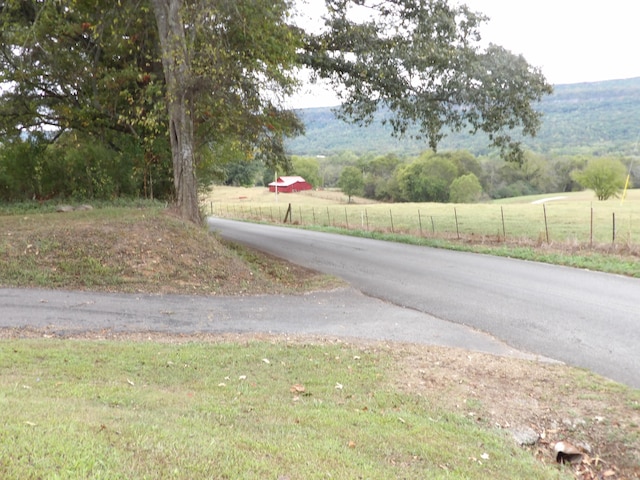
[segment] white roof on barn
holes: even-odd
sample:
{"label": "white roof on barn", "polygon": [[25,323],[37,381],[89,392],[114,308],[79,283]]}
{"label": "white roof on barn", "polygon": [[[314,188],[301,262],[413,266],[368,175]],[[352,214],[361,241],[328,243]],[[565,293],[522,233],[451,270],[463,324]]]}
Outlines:
{"label": "white roof on barn", "polygon": [[299,176],[283,176],[278,178],[277,182],[272,182],[267,185],[272,186],[289,186],[299,182],[306,182],[306,181],[303,177]]}

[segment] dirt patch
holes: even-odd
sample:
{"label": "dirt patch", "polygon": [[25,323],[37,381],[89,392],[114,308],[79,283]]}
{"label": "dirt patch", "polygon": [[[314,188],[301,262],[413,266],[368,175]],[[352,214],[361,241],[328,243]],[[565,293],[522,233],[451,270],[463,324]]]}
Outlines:
{"label": "dirt patch", "polygon": [[447,348],[404,345],[398,348],[397,356],[399,360],[398,385],[401,389],[432,396],[434,391],[439,393],[434,397],[444,408],[464,414],[484,426],[503,430],[515,439],[532,436],[536,441],[522,445],[543,461],[556,462],[555,444],[562,441],[576,446],[582,455],[581,460],[571,467],[576,477],[582,479],[640,479],[640,391],[628,389],[595,374],[558,364],[549,364]]}

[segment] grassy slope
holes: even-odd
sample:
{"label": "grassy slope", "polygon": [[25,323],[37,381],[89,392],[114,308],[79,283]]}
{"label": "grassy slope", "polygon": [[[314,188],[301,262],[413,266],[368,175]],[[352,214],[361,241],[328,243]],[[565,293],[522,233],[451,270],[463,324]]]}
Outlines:
{"label": "grassy slope", "polygon": [[335,284],[336,281],[296,266],[237,248],[233,249],[222,244],[205,230],[183,222],[160,208],[110,208],[64,213],[51,212],[45,213],[36,212],[0,216],[3,233],[0,239],[0,254],[3,258],[0,273],[0,285],[11,286],[81,289],[107,291],[196,294],[215,295],[222,294],[302,292],[318,286]]}
{"label": "grassy slope", "polygon": [[187,343],[55,341],[39,340],[5,341],[0,356],[0,417],[3,427],[0,431],[0,475],[5,479],[54,478],[76,479],[201,478],[283,479],[364,478],[385,480],[391,478],[432,478],[553,479],[570,478],[569,470],[546,465],[514,445],[507,437],[469,417],[444,411],[427,396],[398,392],[388,373],[393,369],[392,357],[384,352],[342,344],[302,345],[263,342]]}

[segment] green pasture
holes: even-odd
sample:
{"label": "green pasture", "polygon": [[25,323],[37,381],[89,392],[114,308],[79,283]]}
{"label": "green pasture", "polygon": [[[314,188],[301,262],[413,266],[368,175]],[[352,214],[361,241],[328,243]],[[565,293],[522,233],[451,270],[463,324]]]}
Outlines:
{"label": "green pasture", "polygon": [[597,201],[592,191],[522,197],[475,204],[409,203],[380,204],[368,203],[360,199],[350,205],[340,192],[316,191],[275,195],[263,187],[247,188],[215,187],[203,201],[205,213],[225,217],[280,223],[287,221],[296,225],[345,228],[365,231],[467,239],[472,238],[480,241],[484,238],[504,240],[524,240],[539,243],[568,243],[573,245],[614,244],[632,245],[640,243],[640,190],[630,190],[624,200]]}

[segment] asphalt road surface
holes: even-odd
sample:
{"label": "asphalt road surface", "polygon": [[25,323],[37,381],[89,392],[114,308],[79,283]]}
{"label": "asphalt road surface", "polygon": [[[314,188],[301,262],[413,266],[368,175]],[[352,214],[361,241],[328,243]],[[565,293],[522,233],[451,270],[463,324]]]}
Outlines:
{"label": "asphalt road surface", "polygon": [[366,296],[351,287],[299,295],[218,296],[140,295],[34,289],[0,289],[0,327],[23,329],[33,329],[53,335],[66,336],[82,334],[88,331],[109,333],[146,332],[190,335],[196,333],[222,334],[229,333],[270,333],[280,335],[308,335],[419,343],[463,348],[493,354],[548,361],[548,359],[516,350],[487,334],[437,319],[415,310],[401,308],[386,302]]}
{"label": "asphalt road surface", "polygon": [[403,308],[425,314],[423,328],[408,324],[407,329],[414,338],[431,327],[428,319],[433,318],[460,327],[465,326],[488,334],[515,349],[558,360],[574,366],[583,367],[636,388],[640,388],[640,279],[532,262],[316,232],[299,229],[255,224],[210,218],[209,225],[221,237],[253,247],[301,265],[343,278],[363,294]]}

